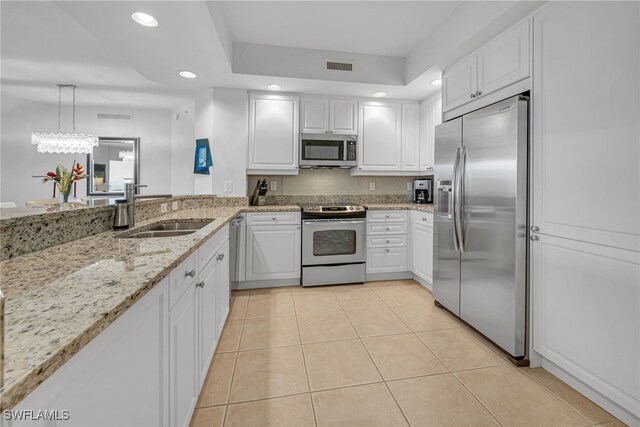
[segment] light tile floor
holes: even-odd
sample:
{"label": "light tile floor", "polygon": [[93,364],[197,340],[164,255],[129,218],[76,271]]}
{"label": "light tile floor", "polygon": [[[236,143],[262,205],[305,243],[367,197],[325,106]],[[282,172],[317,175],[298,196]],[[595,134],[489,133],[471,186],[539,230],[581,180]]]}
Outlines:
{"label": "light tile floor", "polygon": [[426,426],[587,426],[592,425],[623,426],[616,418],[542,369],[516,368],[480,337],[445,311],[434,306],[431,294],[413,280],[404,280],[315,288],[292,287],[233,292],[231,310],[191,422],[192,426]]}

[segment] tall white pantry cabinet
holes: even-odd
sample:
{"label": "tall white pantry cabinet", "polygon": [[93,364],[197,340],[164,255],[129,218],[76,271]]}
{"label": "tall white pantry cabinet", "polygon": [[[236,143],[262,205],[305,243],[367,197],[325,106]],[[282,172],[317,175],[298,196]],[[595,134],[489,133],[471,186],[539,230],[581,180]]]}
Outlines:
{"label": "tall white pantry cabinet", "polygon": [[[640,2],[622,2],[612,5],[605,2],[563,2],[544,5],[534,16],[533,93],[533,130],[532,153],[533,181],[531,230],[533,348],[542,358],[542,365],[592,398],[627,423],[633,423],[640,419],[640,40]],[[611,405],[593,395],[593,390],[615,404]]]}

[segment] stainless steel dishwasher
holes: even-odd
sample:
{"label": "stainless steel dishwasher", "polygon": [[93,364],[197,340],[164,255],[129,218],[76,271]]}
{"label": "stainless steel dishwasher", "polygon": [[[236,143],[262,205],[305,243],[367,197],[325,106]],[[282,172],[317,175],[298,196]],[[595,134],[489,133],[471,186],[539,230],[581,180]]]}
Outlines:
{"label": "stainless steel dishwasher", "polygon": [[245,214],[241,213],[231,220],[230,225],[230,240],[229,244],[230,260],[230,280],[232,285],[232,289],[235,288],[238,282],[244,281],[244,266],[240,264],[244,258],[243,258],[245,230]]}

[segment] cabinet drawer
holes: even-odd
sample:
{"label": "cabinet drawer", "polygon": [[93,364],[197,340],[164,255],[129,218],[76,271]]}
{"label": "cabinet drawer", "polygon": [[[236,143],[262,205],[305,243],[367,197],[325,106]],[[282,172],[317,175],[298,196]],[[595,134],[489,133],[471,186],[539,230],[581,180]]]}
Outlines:
{"label": "cabinet drawer", "polygon": [[367,235],[379,235],[402,234],[407,234],[407,222],[401,223],[367,223]]}
{"label": "cabinet drawer", "polygon": [[182,295],[196,279],[196,275],[198,272],[198,253],[196,252],[191,255],[175,268],[169,275],[169,303],[170,309],[177,302]]}
{"label": "cabinet drawer", "polygon": [[207,240],[198,250],[198,272],[202,271],[209,262],[222,246],[229,238],[229,228],[228,224],[221,229]]}
{"label": "cabinet drawer", "polygon": [[279,225],[300,224],[300,212],[261,212],[257,213],[247,213],[247,225],[262,225],[277,224]]}
{"label": "cabinet drawer", "polygon": [[389,211],[367,211],[367,222],[384,222],[407,221],[407,210],[391,210]]}
{"label": "cabinet drawer", "polygon": [[375,248],[367,250],[367,256],[366,273],[380,273],[406,271],[408,270],[407,247],[399,247],[397,248]]}
{"label": "cabinet drawer", "polygon": [[390,235],[388,236],[367,236],[367,248],[377,248],[400,247],[407,247],[407,235]]}
{"label": "cabinet drawer", "polygon": [[428,226],[433,227],[433,214],[428,212],[412,211],[412,222],[416,224],[423,224]]}

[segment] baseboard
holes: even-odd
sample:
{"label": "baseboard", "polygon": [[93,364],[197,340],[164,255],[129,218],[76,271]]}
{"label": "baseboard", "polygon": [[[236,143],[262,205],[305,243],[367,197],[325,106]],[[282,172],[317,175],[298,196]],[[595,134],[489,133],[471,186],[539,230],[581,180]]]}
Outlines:
{"label": "baseboard", "polygon": [[432,292],[432,284],[426,280],[417,275],[413,274],[413,279],[424,287],[431,292]]}
{"label": "baseboard", "polygon": [[236,290],[256,289],[263,288],[272,288],[286,286],[300,286],[300,278],[294,278],[290,279],[265,280],[255,281],[232,282],[231,289]]}
{"label": "baseboard", "polygon": [[366,282],[373,281],[397,280],[413,279],[413,273],[409,271],[402,272],[382,273],[369,274],[368,272],[366,275]]}
{"label": "baseboard", "polygon": [[579,392],[629,426],[640,426],[640,418],[630,412],[599,392],[564,370],[554,363],[542,357],[542,368],[543,368]]}

